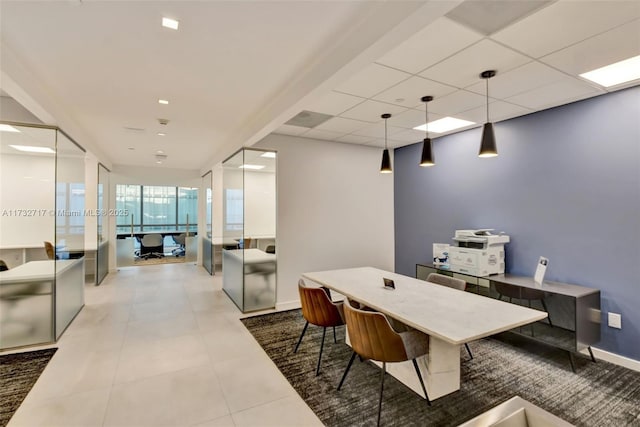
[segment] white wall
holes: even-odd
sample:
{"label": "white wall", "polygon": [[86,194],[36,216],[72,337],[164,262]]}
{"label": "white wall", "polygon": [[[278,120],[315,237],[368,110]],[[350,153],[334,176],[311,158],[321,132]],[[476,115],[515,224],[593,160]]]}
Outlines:
{"label": "white wall", "polygon": [[277,239],[278,277],[277,306],[283,308],[298,303],[297,282],[303,272],[362,266],[371,266],[394,271],[394,231],[393,176],[379,173],[382,150],[373,147],[345,144],[272,134],[255,145],[260,148],[277,150]]}
{"label": "white wall", "polygon": [[262,237],[273,237],[276,233],[276,175],[273,173],[265,172],[245,171],[244,180],[244,197],[245,201],[244,214],[244,235],[251,238]]}

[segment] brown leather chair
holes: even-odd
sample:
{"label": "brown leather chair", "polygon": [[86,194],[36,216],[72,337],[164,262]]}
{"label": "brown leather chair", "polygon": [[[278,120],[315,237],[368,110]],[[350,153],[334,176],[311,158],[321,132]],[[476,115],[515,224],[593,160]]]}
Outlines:
{"label": "brown leather chair", "polygon": [[55,249],[52,243],[47,241],[44,241],[44,245],[45,249],[48,259],[53,260],[55,259]]}
{"label": "brown leather chair", "polygon": [[[426,280],[426,281],[440,285],[463,291],[466,289],[466,283],[464,280],[445,275],[440,274],[436,273],[430,273]],[[465,347],[472,361],[473,355],[468,344],[465,342]]]}
{"label": "brown leather chair", "polygon": [[412,330],[398,333],[393,329],[385,315],[379,312],[362,310],[355,308],[347,301],[344,305],[344,315],[353,352],[347,367],[338,386],[338,391],[342,387],[356,355],[362,358],[374,360],[382,363],[377,423],[379,426],[380,420],[386,362],[401,362],[411,360],[414,366],[428,405],[431,405],[416,359],[418,357],[428,354],[429,348],[429,336],[417,330]]}
{"label": "brown leather chair", "polygon": [[334,327],[344,325],[342,310],[342,302],[335,303],[331,300],[329,290],[325,288],[307,287],[301,278],[298,283],[303,317],[307,320],[293,352],[296,353],[305,334],[309,323],[323,327],[321,346],[318,359],[316,371],[316,377],[319,373],[326,331],[326,327],[333,327],[334,338],[334,342],[337,342]]}

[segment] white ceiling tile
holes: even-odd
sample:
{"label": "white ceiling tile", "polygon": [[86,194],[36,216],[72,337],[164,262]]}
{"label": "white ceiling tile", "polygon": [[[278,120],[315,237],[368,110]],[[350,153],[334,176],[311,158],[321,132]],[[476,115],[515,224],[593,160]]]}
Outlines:
{"label": "white ceiling tile", "polygon": [[365,121],[374,123],[383,120],[380,115],[387,113],[394,115],[407,110],[406,108],[370,100],[368,100],[341,114],[341,117]]}
{"label": "white ceiling tile", "polygon": [[[453,116],[460,112],[468,110],[486,104],[486,97],[470,92],[464,90],[460,90],[451,94],[441,98],[435,99],[429,103],[429,111],[445,116]],[[433,117],[430,117],[430,121],[432,121]]]}
{"label": "white ceiling tile", "polygon": [[408,143],[415,143],[421,141],[426,137],[425,132],[421,131],[418,131],[410,129],[395,134],[390,138],[396,141]]}
{"label": "white ceiling tile", "polygon": [[345,135],[345,132],[334,132],[323,130],[311,129],[302,136],[306,138],[310,138],[328,140],[335,140],[340,137]]}
{"label": "white ceiling tile", "polygon": [[481,39],[481,35],[445,17],[441,17],[434,22],[417,33],[381,58],[376,62],[396,68],[414,74],[452,55],[458,51]]}
{"label": "white ceiling tile", "polygon": [[366,144],[370,142],[373,138],[372,137],[355,135],[353,134],[349,134],[351,135],[345,135],[335,140],[339,142],[340,142],[356,144]]}
{"label": "white ceiling tile", "polygon": [[449,86],[427,79],[418,76],[414,76],[375,96],[374,99],[410,108],[414,108],[424,103],[421,100],[422,96],[430,95],[436,98],[454,92],[457,88]]}
{"label": "white ceiling tile", "polygon": [[273,133],[279,134],[292,135],[297,136],[295,135],[300,135],[305,132],[309,130],[309,128],[302,127],[283,124],[283,125],[279,126]]}
{"label": "white ceiling tile", "polygon": [[543,56],[640,17],[640,1],[560,1],[518,22],[491,36],[494,39],[536,58]]}
{"label": "white ceiling tile", "polygon": [[575,78],[567,77],[561,81],[532,90],[506,99],[508,101],[532,109],[543,109],[572,102],[585,96],[590,94],[594,95],[603,92]]}
{"label": "white ceiling tile", "polygon": [[[489,104],[489,118],[491,122],[496,122],[531,113],[533,111],[527,108],[501,101],[494,101]],[[472,121],[476,123],[483,124],[486,122],[486,106],[482,106],[457,114],[457,117],[466,120]]]}
{"label": "white ceiling tile", "polygon": [[460,88],[468,86],[480,80],[480,73],[486,70],[497,70],[499,74],[531,61],[526,56],[500,45],[490,40],[484,40],[471,46],[442,62],[420,73],[421,76]]}
{"label": "white ceiling tile", "polygon": [[410,77],[411,75],[385,66],[373,63],[368,66],[335,89],[340,92],[363,97],[369,98],[386,89]]}
{"label": "white ceiling tile", "polygon": [[591,38],[542,58],[539,60],[573,75],[578,75],[640,54],[640,19],[625,25]]}
{"label": "white ceiling tile", "polygon": [[[375,124],[372,124],[367,127],[354,132],[353,135],[365,136],[373,138],[384,138],[385,132],[384,122],[380,122]],[[407,129],[398,127],[392,126],[388,123],[387,131],[387,135],[390,136],[404,131]]]}
{"label": "white ceiling tile", "polygon": [[330,93],[321,98],[317,101],[312,103],[304,109],[308,110],[332,115],[338,115],[348,109],[364,101],[366,99],[337,92],[330,92]]}
{"label": "white ceiling tile", "polygon": [[371,123],[357,120],[343,118],[341,117],[334,117],[319,125],[313,128],[319,130],[324,130],[333,132],[350,133],[357,130],[367,126]]}
{"label": "white ceiling tile", "polygon": [[[499,73],[494,77],[489,80],[489,93],[491,98],[497,98],[502,99],[546,85],[564,79],[566,75],[537,61],[533,61],[522,66],[504,73]],[[486,82],[482,80],[464,89],[483,95],[486,93]]]}
{"label": "white ceiling tile", "polygon": [[[425,123],[425,119],[424,102],[423,105],[423,110],[416,109],[408,110],[400,114],[394,116],[389,119],[389,124],[392,126],[400,127],[409,129],[413,129],[414,127],[422,125]],[[430,101],[429,110],[429,121],[437,120],[443,117],[442,115],[433,113]]]}

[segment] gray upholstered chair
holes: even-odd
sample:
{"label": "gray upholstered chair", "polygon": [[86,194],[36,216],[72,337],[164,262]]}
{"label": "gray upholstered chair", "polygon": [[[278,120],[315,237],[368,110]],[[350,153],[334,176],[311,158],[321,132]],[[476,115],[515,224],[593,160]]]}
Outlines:
{"label": "gray upholstered chair", "polygon": [[143,235],[141,242],[140,257],[145,259],[153,257],[156,258],[160,258],[164,256],[164,239],[162,235],[157,233]]}
{"label": "gray upholstered chair", "polygon": [[307,320],[293,352],[296,353],[305,334],[309,323],[323,327],[322,340],[316,370],[316,377],[319,373],[326,331],[326,327],[333,327],[334,342],[337,342],[336,338],[335,327],[344,325],[342,309],[343,302],[334,303],[331,299],[329,290],[325,288],[312,287],[308,287],[302,279],[300,279],[298,285],[303,317]]}
{"label": "gray upholstered chair", "polygon": [[[466,283],[464,280],[445,275],[440,274],[436,273],[430,273],[426,280],[426,281],[440,285],[463,291],[466,289]],[[465,342],[465,347],[471,359],[473,359],[473,355],[468,344]]]}
{"label": "gray upholstered chair", "polygon": [[380,420],[386,362],[402,362],[411,360],[414,366],[428,405],[431,405],[416,359],[418,357],[428,354],[429,348],[429,336],[417,330],[412,330],[398,333],[392,327],[387,318],[383,313],[354,308],[348,301],[344,303],[344,315],[353,352],[347,367],[338,386],[339,391],[342,386],[357,354],[362,358],[374,360],[382,363],[378,409],[377,424],[380,425]]}

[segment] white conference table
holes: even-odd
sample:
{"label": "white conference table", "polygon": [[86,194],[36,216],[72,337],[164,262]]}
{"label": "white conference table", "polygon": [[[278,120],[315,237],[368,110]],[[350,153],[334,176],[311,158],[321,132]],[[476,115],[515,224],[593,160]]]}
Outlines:
{"label": "white conference table", "polygon": [[[302,277],[339,293],[385,314],[430,336],[429,354],[417,360],[430,399],[436,399],[460,389],[460,345],[465,343],[512,329],[546,318],[548,313],[443,286],[406,276],[370,267],[355,268],[304,273]],[[424,397],[412,362],[388,363],[388,372]],[[393,279],[396,290],[384,289],[383,278]]]}

